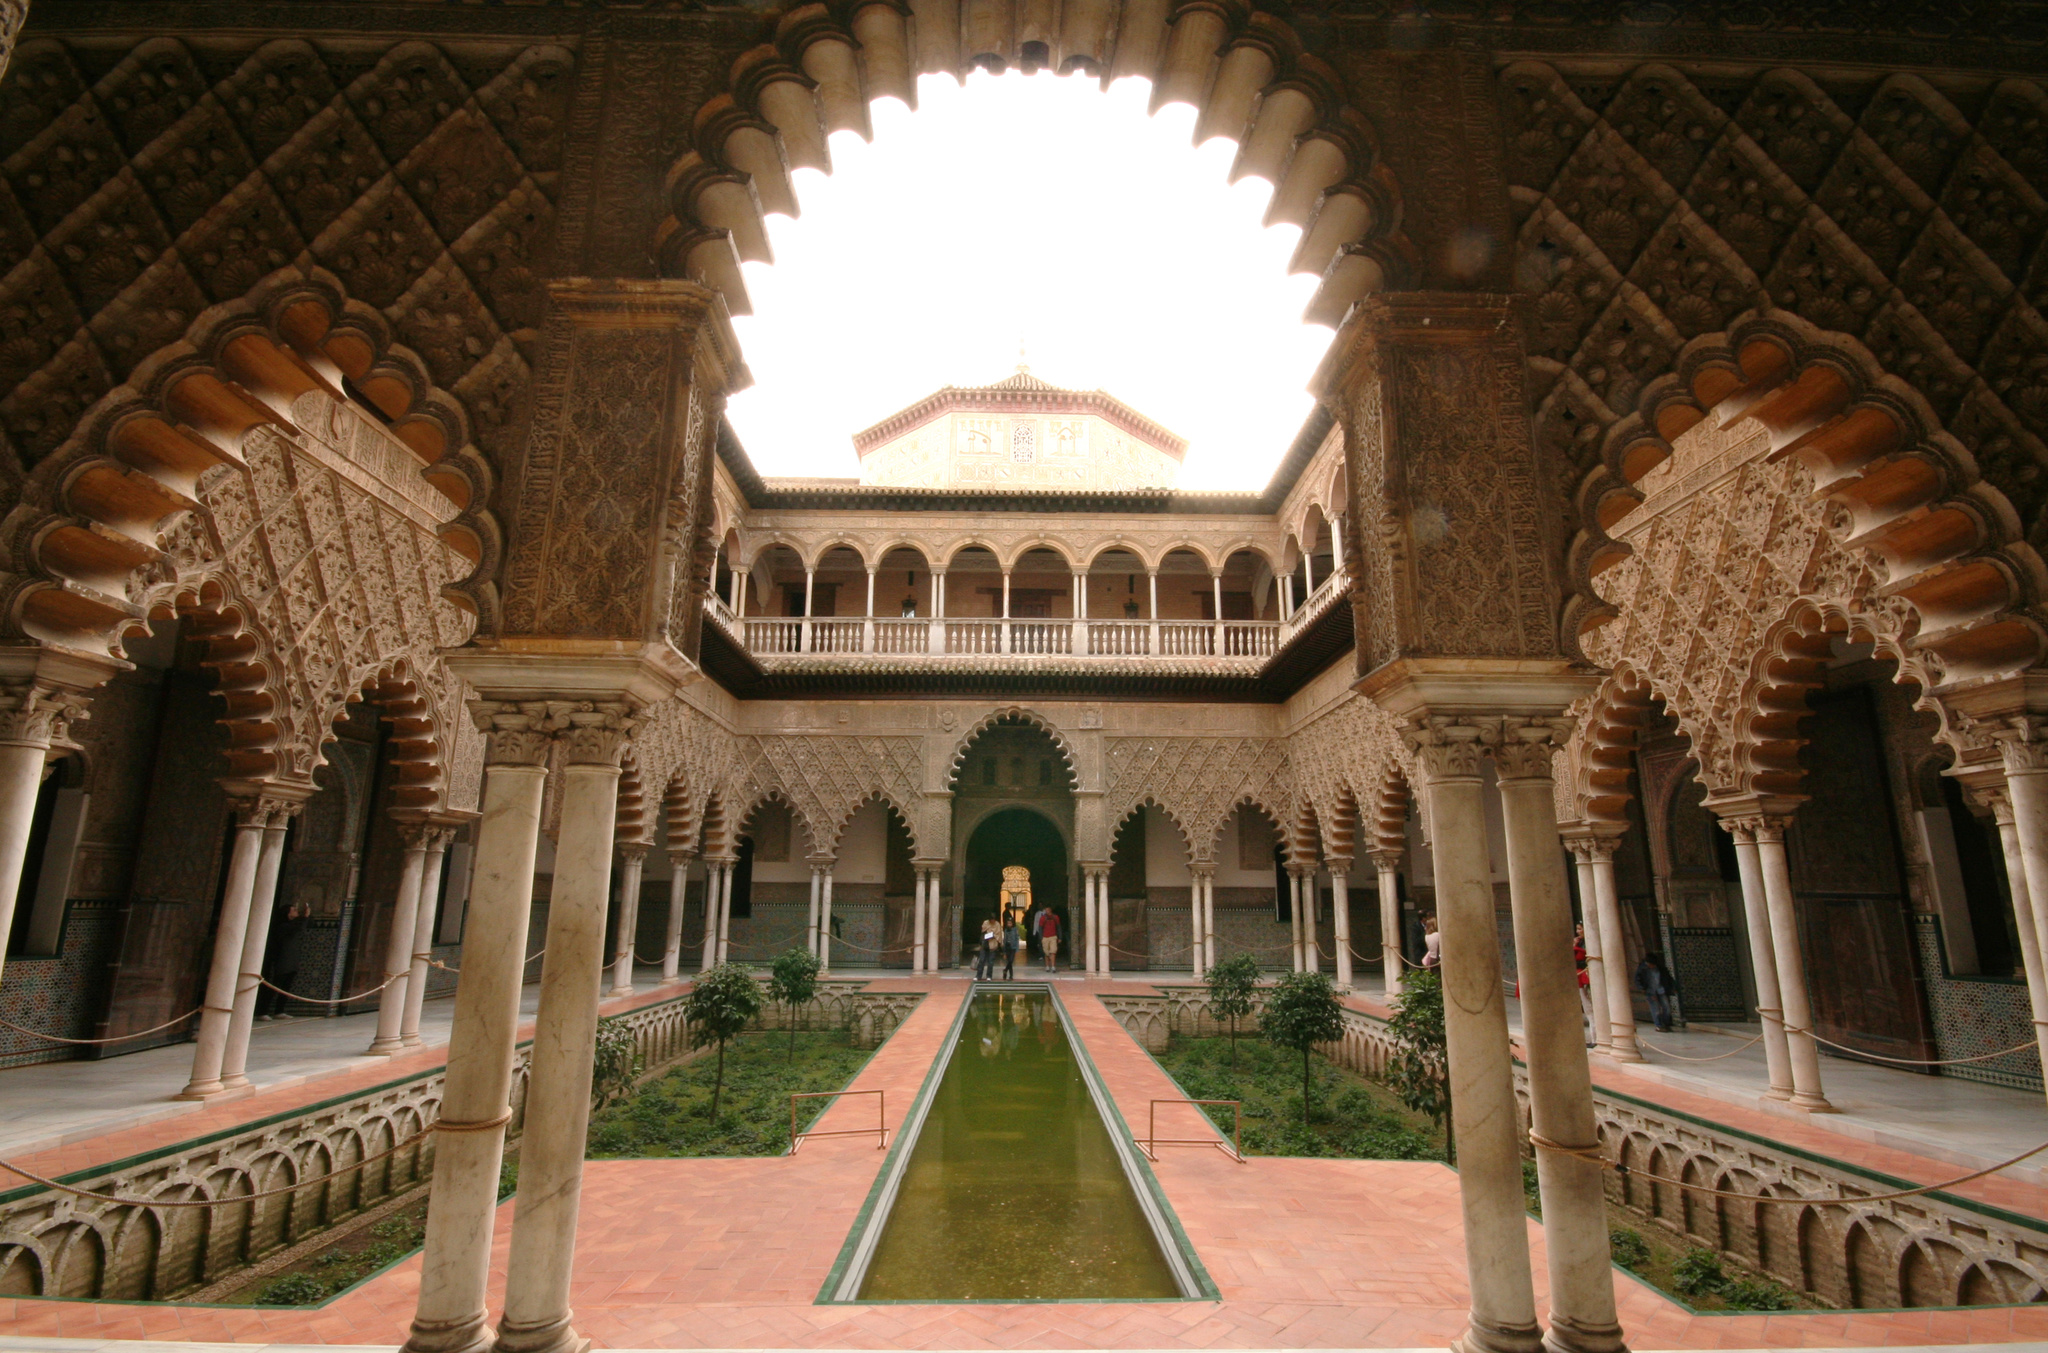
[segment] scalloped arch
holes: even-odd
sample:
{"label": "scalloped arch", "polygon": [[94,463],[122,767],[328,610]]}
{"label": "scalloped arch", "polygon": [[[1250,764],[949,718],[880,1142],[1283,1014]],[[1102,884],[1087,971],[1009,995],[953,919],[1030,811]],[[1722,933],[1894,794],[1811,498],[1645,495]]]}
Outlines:
{"label": "scalloped arch", "polygon": [[201,511],[200,480],[221,466],[246,471],[244,439],[270,426],[297,429],[298,402],[310,392],[362,411],[406,447],[420,478],[448,504],[436,527],[443,542],[471,565],[467,575],[450,583],[445,595],[475,616],[492,614],[502,533],[485,507],[495,481],[471,439],[460,399],[433,385],[420,358],[394,340],[382,313],[349,298],[331,273],[284,269],[262,280],[243,300],[208,308],[174,341],[139,364],[128,381],[96,402],[65,441],[37,464],[0,533],[1,596],[7,628],[27,638],[93,651],[118,653],[120,635],[147,614],[133,599],[163,568],[168,537],[183,518]]}
{"label": "scalloped arch", "polygon": [[838,7],[807,3],[772,16],[771,39],[736,58],[723,91],[696,109],[689,150],[670,167],[663,187],[670,212],[656,234],[656,256],[664,275],[686,277],[723,292],[733,313],[750,313],[740,262],[772,262],[764,215],[798,211],[791,169],[831,170],[827,136],[842,129],[870,138],[869,100],[894,96],[915,108],[917,75],[1017,66],[1152,80],[1154,112],[1171,102],[1197,108],[1197,143],[1222,135],[1239,143],[1230,181],[1254,174],[1276,185],[1266,223],[1292,222],[1305,232],[1288,268],[1323,278],[1306,317],[1334,325],[1357,299],[1380,289],[1405,285],[1416,273],[1416,251],[1401,229],[1402,195],[1369,119],[1351,104],[1340,74],[1308,52],[1287,20],[1238,1],[1170,7],[1133,0],[1069,0],[1056,21],[963,0],[927,4],[854,6],[848,19]]}
{"label": "scalloped arch", "polygon": [[958,779],[968,749],[983,733],[1000,723],[1024,723],[1037,728],[1047,734],[1058,749],[1068,774],[1070,788],[1082,788],[1076,750],[1066,734],[1048,717],[1037,711],[1021,705],[1011,705],[994,710],[966,730],[960,738],[949,761],[944,783],[948,788]]}
{"label": "scalloped arch", "polygon": [[1578,593],[1567,607],[1567,633],[1577,640],[1619,613],[1596,592],[1596,575],[1626,551],[1606,534],[1643,500],[1636,483],[1671,456],[1675,439],[1710,416],[1724,429],[1748,418],[1766,429],[1772,461],[1794,458],[1811,473],[1831,530],[1843,544],[1873,559],[1885,594],[1906,601],[1919,616],[1918,632],[1906,642],[1945,681],[2016,673],[2048,656],[2048,638],[2038,617],[2048,575],[2008,498],[1982,479],[1971,456],[1908,383],[1889,374],[1860,342],[1816,327],[1784,311],[1755,311],[1740,317],[1724,332],[1697,337],[1678,352],[1671,370],[1647,384],[1637,410],[1607,429],[1599,466],[1577,489],[1582,529],[1570,548],[1569,568]]}

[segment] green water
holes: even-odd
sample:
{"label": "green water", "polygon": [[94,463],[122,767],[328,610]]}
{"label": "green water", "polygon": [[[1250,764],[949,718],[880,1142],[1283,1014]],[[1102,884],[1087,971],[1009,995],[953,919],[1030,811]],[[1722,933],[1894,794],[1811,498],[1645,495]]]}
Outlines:
{"label": "green water", "polygon": [[905,1300],[1175,1298],[1180,1291],[1127,1178],[1047,992],[976,993],[904,1175],[897,1197],[859,1293],[861,1300]]}

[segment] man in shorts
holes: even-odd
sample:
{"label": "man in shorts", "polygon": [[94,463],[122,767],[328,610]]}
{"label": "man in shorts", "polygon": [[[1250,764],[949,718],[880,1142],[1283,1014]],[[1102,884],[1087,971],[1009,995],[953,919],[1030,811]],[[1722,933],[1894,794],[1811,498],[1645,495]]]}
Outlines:
{"label": "man in shorts", "polygon": [[1049,974],[1056,973],[1060,925],[1058,915],[1048,907],[1038,913],[1036,928],[1045,965],[1045,971]]}

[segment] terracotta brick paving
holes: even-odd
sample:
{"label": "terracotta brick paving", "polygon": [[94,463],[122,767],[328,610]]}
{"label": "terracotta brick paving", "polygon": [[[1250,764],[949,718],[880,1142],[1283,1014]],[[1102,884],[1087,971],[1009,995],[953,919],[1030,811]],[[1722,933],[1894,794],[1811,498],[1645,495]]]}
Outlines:
{"label": "terracotta brick paving", "polygon": [[[430,1042],[411,1052],[387,1058],[363,1057],[361,1068],[311,1077],[256,1094],[224,1095],[192,1112],[148,1122],[11,1158],[28,1170],[54,1177],[200,1138],[296,1108],[364,1090],[423,1072],[439,1070],[446,1062],[446,1042]],[[603,1015],[615,1015],[674,998],[690,989],[686,980],[603,1002],[600,1008]],[[0,1193],[23,1182],[0,1172]],[[530,1039],[534,1027],[529,1020],[518,1027],[517,1039]],[[6,1088],[4,1072],[0,1072],[0,1092]]]}
{"label": "terracotta brick paving", "polygon": [[[1968,1167],[1869,1142],[1803,1119],[1771,1114],[1675,1086],[1636,1077],[1604,1058],[1591,1060],[1594,1083],[1603,1089],[1655,1104],[1822,1156],[1921,1184],[1942,1182],[1969,1172]],[[2048,1217],[2048,1186],[2001,1174],[1954,1187],[1951,1193],[2032,1217]],[[1392,1013],[1380,1002],[1353,994],[1346,1004],[1383,1019]]]}
{"label": "terracotta brick paving", "polygon": [[[1240,1166],[1216,1150],[1170,1148],[1155,1171],[1222,1299],[1218,1301],[1015,1305],[818,1306],[813,1303],[883,1157],[868,1141],[851,1137],[811,1141],[797,1157],[730,1160],[592,1162],[588,1169],[572,1299],[581,1331],[608,1347],[1069,1348],[1440,1347],[1461,1330],[1465,1293],[1455,1174],[1429,1163],[1256,1159]],[[7,1334],[254,1342],[395,1343],[403,1338],[418,1286],[418,1257],[315,1312],[0,1299],[0,1330]],[[1687,1349],[2003,1342],[2048,1338],[2048,1309],[2018,1308],[1925,1312],[1696,1316],[1640,1283],[1616,1276],[1623,1320],[1633,1347]],[[905,982],[934,992],[863,1071],[856,1088],[885,1088],[891,1125],[901,1121],[968,986],[956,981]],[[1092,996],[1103,986],[1061,993],[1126,1120],[1142,1131],[1147,1099],[1174,1095],[1172,1084]],[[872,1121],[872,1104],[853,1099],[829,1112],[823,1127],[856,1127]],[[510,1206],[497,1225],[492,1303],[500,1303]],[[1529,1230],[1543,1287],[1540,1227]]]}

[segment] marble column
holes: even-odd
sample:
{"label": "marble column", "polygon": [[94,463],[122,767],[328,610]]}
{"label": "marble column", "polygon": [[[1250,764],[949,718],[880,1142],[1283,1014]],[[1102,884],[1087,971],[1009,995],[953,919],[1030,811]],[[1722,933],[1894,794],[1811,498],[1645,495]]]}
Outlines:
{"label": "marble column", "polygon": [[1108,977],[1114,970],[1114,944],[1113,913],[1109,885],[1111,874],[1105,869],[1099,873],[1098,888],[1098,908],[1102,923],[1099,952],[1098,972]]}
{"label": "marble column", "polygon": [[815,956],[818,951],[819,917],[822,890],[821,871],[818,865],[814,863],[810,865],[810,878],[806,930],[806,948]]}
{"label": "marble column", "polygon": [[914,867],[914,898],[912,918],[911,955],[912,972],[921,973],[928,971],[927,952],[928,930],[927,920],[929,871],[921,867]]}
{"label": "marble column", "polygon": [[401,1028],[401,1044],[408,1049],[423,1045],[420,1029],[434,942],[434,927],[447,851],[455,833],[453,828],[442,826],[429,842],[424,867],[418,909],[415,919],[411,968],[406,984],[407,996]]}
{"label": "marble column", "polygon": [[1611,1053],[1611,1041],[1606,967],[1600,943],[1600,926],[1589,838],[1582,834],[1566,837],[1565,844],[1572,854],[1576,871],[1584,936],[1588,980],[1587,1003],[1591,1013],[1590,1036],[1596,1053]]}
{"label": "marble column", "polygon": [[706,856],[705,863],[706,876],[703,893],[704,935],[699,971],[709,970],[718,963],[720,882],[722,868],[721,861]]}
{"label": "marble column", "polygon": [[820,934],[819,945],[820,975],[827,975],[830,971],[832,937],[831,922],[833,901],[834,865],[829,863],[824,870],[820,909]]}
{"label": "marble column", "polygon": [[263,990],[261,976],[275,904],[275,895],[291,816],[303,805],[296,803],[281,804],[266,826],[256,872],[235,997],[223,1058],[221,1081],[224,1089],[240,1089],[250,1084],[246,1074],[247,1055],[256,1009]]}
{"label": "marble column", "polygon": [[618,845],[620,864],[618,875],[618,932],[616,936],[613,966],[613,983],[609,994],[615,997],[631,995],[634,989],[638,916],[645,857],[649,848],[648,843],[632,842]]}
{"label": "marble column", "polygon": [[222,1071],[264,834],[270,816],[279,806],[278,800],[260,794],[232,799],[237,826],[228,866],[190,1080],[177,1099],[202,1099],[223,1092]]}
{"label": "marble column", "polygon": [[1453,1346],[1462,1353],[1537,1353],[1542,1346],[1536,1316],[1522,1181],[1521,1142],[1505,1007],[1481,772],[1480,726],[1434,718],[1404,733],[1420,762],[1422,794],[1431,826],[1444,991],[1445,1030],[1459,1171],[1458,1178],[1471,1303],[1468,1328]]}
{"label": "marble column", "polygon": [[1614,956],[1607,961],[1607,1021],[1611,1056],[1619,1062],[1638,1062],[1643,1060],[1637,1045],[1633,998],[1631,994],[1626,944],[1613,861],[1618,842],[1613,836],[1597,836],[1589,846],[1596,910],[1604,954]]}
{"label": "marble column", "polygon": [[1744,922],[1754,980],[1766,1065],[1769,1097],[1788,1101],[1794,1092],[1789,1049],[1767,896],[1757,835],[1762,824],[1759,815],[1721,817],[1720,824],[1731,835],[1743,897]]}
{"label": "marble column", "polygon": [[1792,1092],[1788,1101],[1793,1107],[1815,1112],[1835,1112],[1822,1087],[1818,1047],[1813,1037],[1812,1012],[1807,988],[1794,898],[1783,836],[1790,823],[1790,816],[1766,814],[1752,820],[1785,1026]]}
{"label": "marble column", "polygon": [[382,977],[386,984],[380,991],[376,1032],[365,1056],[390,1056],[402,1049],[402,1026],[411,965],[413,929],[416,922],[428,840],[439,830],[424,821],[405,821],[397,829],[404,846],[403,864],[389,920]]}
{"label": "marble column", "polygon": [[[2048,960],[2048,870],[2048,744],[2041,741],[2044,725],[2038,718],[2011,717],[1999,737],[2006,779],[2006,795],[2016,851],[2008,848],[2008,860],[2016,852],[2022,866],[2017,876],[2012,876],[2016,921],[2033,920],[2036,930],[2035,943],[2046,964]],[[2029,902],[2026,912],[2019,909],[2021,879]],[[2001,824],[2002,841],[2007,829]]]}
{"label": "marble column", "polygon": [[1381,925],[1383,960],[1383,989],[1389,1000],[1402,992],[1404,965],[1401,938],[1401,920],[1398,876],[1403,852],[1383,849],[1370,852],[1376,873],[1377,896]]}
{"label": "marble column", "polygon": [[719,934],[717,956],[718,962],[722,964],[730,961],[732,906],[732,894],[735,881],[736,860],[723,861],[720,873],[719,908]]}
{"label": "marble column", "polygon": [[536,848],[552,728],[544,704],[475,703],[471,710],[489,735],[473,875],[441,1106],[417,1308],[405,1353],[483,1353],[492,1343],[485,1305],[524,970]]}
{"label": "marble column", "polygon": [[[1573,943],[1571,900],[1556,817],[1552,757],[1569,732],[1570,722],[1561,719],[1503,720],[1494,753],[1503,812],[1529,1089],[1532,1138],[1597,1154],[1599,1146]],[[1558,1353],[1619,1353],[1624,1347],[1617,1316],[1603,1168],[1597,1161],[1539,1146],[1536,1154],[1550,1293],[1548,1347]]]}
{"label": "marble column", "polygon": [[670,850],[669,855],[671,866],[670,892],[661,979],[666,983],[678,980],[689,871],[694,854],[686,850]]}
{"label": "marble column", "polygon": [[2044,1066],[2048,1066],[2048,969],[2044,969],[2040,933],[2043,919],[2035,909],[2025,872],[2024,858],[2008,792],[2001,786],[1977,794],[1991,808],[1998,827],[2026,975],[2036,1043]]}
{"label": "marble column", "polygon": [[1203,884],[1205,876],[1199,869],[1191,873],[1190,894],[1190,962],[1192,974],[1197,981],[1204,977],[1206,970],[1206,941],[1204,933],[1205,914]]}
{"label": "marble column", "polygon": [[1303,898],[1302,921],[1303,953],[1303,970],[1310,973],[1320,972],[1320,954],[1317,913],[1320,891],[1315,869],[1311,866],[1303,871],[1301,878],[1301,890]]}
{"label": "marble column", "polygon": [[1083,973],[1092,974],[1095,970],[1095,954],[1098,931],[1095,915],[1095,881],[1092,873],[1084,864],[1079,870],[1082,893],[1081,906],[1073,911],[1076,919],[1071,938],[1074,950],[1070,959]]}
{"label": "marble column", "polygon": [[569,1295],[588,1125],[610,868],[614,851],[620,758],[632,723],[627,705],[592,702],[596,709],[575,711],[563,740],[561,813],[543,969],[525,1102],[519,1180],[507,1267],[505,1307],[496,1345],[497,1353],[582,1353],[590,1345],[572,1328]]}
{"label": "marble column", "polygon": [[[53,745],[69,742],[71,722],[85,718],[90,699],[84,688],[108,679],[119,664],[58,650],[23,647],[0,653],[0,938],[10,935],[35,817],[35,809]],[[50,667],[70,669],[61,679],[44,673]],[[0,939],[0,974],[4,974],[6,944]],[[0,70],[5,68],[5,51],[0,49]],[[6,14],[0,10],[0,29],[5,27]]]}
{"label": "marble column", "polygon": [[1290,905],[1291,971],[1298,973],[1305,971],[1303,948],[1303,882],[1299,870],[1291,866],[1288,870]]}
{"label": "marble column", "polygon": [[1213,873],[1205,874],[1202,881],[1204,954],[1205,971],[1216,966],[1219,953],[1219,938],[1215,915],[1215,885]]}
{"label": "marble column", "polygon": [[1335,957],[1336,984],[1340,990],[1349,992],[1353,985],[1352,957],[1348,889],[1348,860],[1333,859],[1326,862],[1331,877],[1333,904],[1333,938]]}

